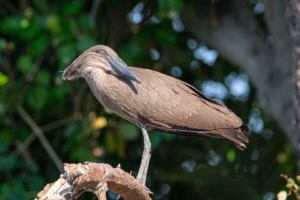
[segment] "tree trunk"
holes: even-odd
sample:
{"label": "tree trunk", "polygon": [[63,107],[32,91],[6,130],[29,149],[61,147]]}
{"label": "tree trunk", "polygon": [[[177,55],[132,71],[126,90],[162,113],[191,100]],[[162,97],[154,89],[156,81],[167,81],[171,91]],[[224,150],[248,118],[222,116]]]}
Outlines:
{"label": "tree trunk", "polygon": [[300,33],[300,2],[297,0],[287,0],[285,1],[286,5],[286,14],[288,18],[290,27],[290,34],[292,47],[291,47],[293,59],[292,61],[293,71],[293,75],[294,93],[294,97],[293,99],[294,105],[296,112],[296,130],[297,138],[298,146],[297,152],[298,160],[298,173],[300,173],[300,167],[299,169],[300,163],[300,39],[299,41]]}
{"label": "tree trunk", "polygon": [[[252,82],[256,87],[259,103],[266,113],[276,120],[285,133],[295,150],[297,149],[297,142],[295,139],[295,123],[292,123],[294,118],[294,110],[292,98],[293,96],[292,69],[291,45],[287,21],[285,18],[284,2],[281,0],[262,0],[265,6],[265,10],[263,14],[263,21],[267,30],[264,29],[258,17],[253,11],[246,1],[234,0],[228,1],[221,1],[210,5],[199,2],[192,8],[185,8],[182,13],[182,18],[186,27],[196,38],[200,42],[204,42],[212,48],[217,50],[221,56],[240,67],[249,75]],[[268,35],[273,38],[273,44],[267,44],[266,39]]]}

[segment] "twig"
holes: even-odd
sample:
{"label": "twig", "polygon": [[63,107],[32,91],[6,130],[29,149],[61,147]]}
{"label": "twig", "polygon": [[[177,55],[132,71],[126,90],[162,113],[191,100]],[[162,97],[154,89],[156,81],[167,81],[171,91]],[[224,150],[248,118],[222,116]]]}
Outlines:
{"label": "twig", "polygon": [[91,10],[90,17],[95,20],[96,20],[96,16],[98,11],[99,5],[101,1],[102,0],[93,0],[92,9]]}
{"label": "twig", "polygon": [[61,119],[56,121],[55,121],[40,127],[43,132],[47,132],[59,127],[66,125],[70,122],[70,119]]}
{"label": "twig", "polygon": [[[21,141],[17,147],[17,149],[13,152],[11,153],[15,156],[19,156],[22,152],[23,153],[26,148],[35,140],[36,136],[33,132],[26,138],[26,139],[22,144]],[[41,126],[40,128],[44,133],[46,132],[54,129],[67,124],[68,122],[69,124],[69,119],[63,119],[61,120],[55,121],[44,126]]]}
{"label": "twig", "polygon": [[45,136],[43,132],[40,127],[38,127],[36,123],[33,120],[23,108],[20,104],[16,104],[16,109],[20,115],[26,122],[31,128],[32,130],[39,139],[42,145],[53,161],[61,173],[63,172],[63,167],[62,169],[63,164],[59,157],[58,156],[55,152]]}
{"label": "twig", "polygon": [[51,184],[47,184],[42,191],[38,193],[36,200],[48,200],[52,199],[61,200],[77,199],[81,194],[88,191],[94,193],[101,200],[105,200],[106,196],[105,194],[108,189],[116,193],[121,195],[124,199],[137,200],[152,200],[149,196],[148,192],[144,186],[132,176],[118,167],[114,168],[108,164],[98,163],[91,163],[87,162],[83,164],[64,164],[64,168],[65,172],[55,183]]}
{"label": "twig", "polygon": [[18,140],[18,144],[16,150],[12,152],[13,157],[14,156],[18,156],[24,152],[31,143],[35,140],[36,136],[34,133],[31,133],[26,139],[24,142],[19,142]]}
{"label": "twig", "polygon": [[[296,196],[297,199],[300,199],[300,196],[297,190],[292,187],[289,187],[289,193],[288,191],[287,196],[290,196],[292,191],[293,192],[294,192]],[[281,177],[285,178],[287,182],[288,183],[290,182],[288,181],[289,179],[287,175],[281,174]]]}

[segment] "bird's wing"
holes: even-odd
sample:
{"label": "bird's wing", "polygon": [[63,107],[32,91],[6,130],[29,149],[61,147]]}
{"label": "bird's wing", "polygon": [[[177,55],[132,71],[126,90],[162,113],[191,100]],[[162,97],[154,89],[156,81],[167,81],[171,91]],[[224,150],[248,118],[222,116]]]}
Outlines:
{"label": "bird's wing", "polygon": [[142,84],[135,84],[138,91],[136,103],[138,108],[137,113],[139,120],[145,123],[147,127],[151,127],[151,129],[182,135],[191,136],[198,136],[202,135],[212,137],[221,138],[225,138],[240,146],[244,146],[241,142],[246,142],[248,141],[247,137],[242,134],[249,132],[248,127],[231,111],[225,106],[219,102],[208,98],[195,88],[192,86],[184,82],[169,76],[150,70],[135,68],[131,68],[136,75],[141,78]]}
{"label": "bird's wing", "polygon": [[139,111],[138,113],[140,117],[149,119],[150,121],[156,121],[171,127],[181,128],[188,127],[192,129],[204,130],[208,131],[217,129],[236,128],[240,127],[242,123],[241,119],[219,102],[208,98],[192,86],[184,82],[169,76],[150,70],[136,68],[132,68],[136,75],[142,77],[142,84],[136,85],[139,95]]}

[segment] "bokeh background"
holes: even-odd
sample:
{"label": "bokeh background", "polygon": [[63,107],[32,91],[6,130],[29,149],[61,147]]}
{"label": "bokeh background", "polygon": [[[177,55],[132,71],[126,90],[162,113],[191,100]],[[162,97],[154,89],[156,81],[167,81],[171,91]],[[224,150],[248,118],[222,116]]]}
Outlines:
{"label": "bokeh background", "polygon": [[[120,162],[122,169],[135,175],[139,168],[143,146],[143,138],[139,128],[105,109],[94,97],[84,80],[66,81],[61,80],[62,72],[79,54],[96,44],[104,44],[113,48],[128,65],[156,70],[190,83],[209,97],[220,101],[239,116],[252,129],[248,136],[250,141],[246,150],[240,151],[225,140],[218,139],[181,137],[159,132],[149,132],[153,151],[146,185],[154,192],[153,199],[205,199],[209,200],[218,199],[258,199],[269,200],[276,199],[276,194],[285,187],[286,181],[280,177],[281,173],[295,175],[297,169],[290,123],[283,123],[294,116],[283,113],[292,107],[292,96],[283,96],[292,88],[284,88],[282,84],[291,82],[291,75],[280,70],[291,69],[291,61],[288,34],[273,34],[272,24],[277,23],[279,31],[288,33],[287,22],[283,23],[285,19],[283,1],[233,0],[223,2],[216,0],[187,1],[173,0],[140,1],[136,0],[76,0],[72,1],[44,0],[0,0],[0,199],[18,200],[33,199],[45,185],[58,179],[62,169],[62,163],[77,163],[87,161],[105,163],[117,166]],[[91,199],[95,197],[91,194],[84,194],[79,199]],[[108,192],[109,199],[116,199],[116,194]],[[283,93],[275,93],[278,86]],[[268,21],[269,14],[272,10],[272,19]],[[281,107],[283,111],[271,112]],[[285,54],[287,59],[278,61]],[[276,64],[282,65],[276,68]]]}

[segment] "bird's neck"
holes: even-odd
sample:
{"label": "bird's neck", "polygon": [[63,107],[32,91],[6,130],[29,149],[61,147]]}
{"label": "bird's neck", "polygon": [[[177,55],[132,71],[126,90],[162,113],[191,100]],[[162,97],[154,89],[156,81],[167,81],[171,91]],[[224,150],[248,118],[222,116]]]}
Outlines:
{"label": "bird's neck", "polygon": [[104,94],[102,93],[105,92],[103,84],[105,77],[106,74],[105,73],[102,69],[92,68],[93,67],[88,67],[81,73],[82,77],[86,80],[91,90],[100,103],[103,103],[103,99],[100,97]]}

